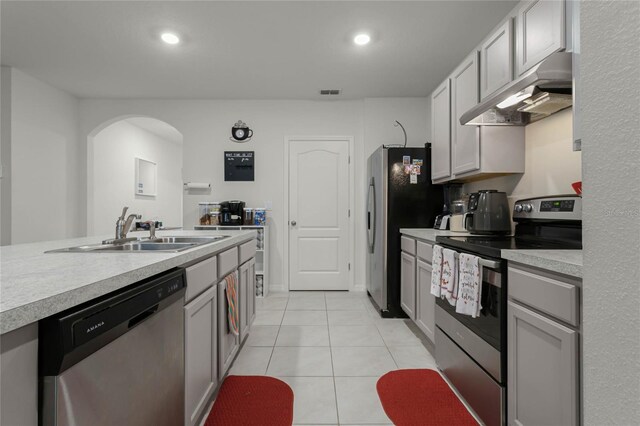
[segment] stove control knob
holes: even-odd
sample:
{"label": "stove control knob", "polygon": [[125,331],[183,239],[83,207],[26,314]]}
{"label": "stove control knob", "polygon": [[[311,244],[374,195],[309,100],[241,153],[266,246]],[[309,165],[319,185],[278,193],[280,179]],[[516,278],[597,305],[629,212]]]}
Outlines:
{"label": "stove control knob", "polygon": [[524,210],[524,212],[528,213],[532,211],[533,208],[531,204],[525,204],[523,208]]}
{"label": "stove control knob", "polygon": [[516,204],[514,209],[516,213],[518,213],[522,212],[523,208],[521,204]]}

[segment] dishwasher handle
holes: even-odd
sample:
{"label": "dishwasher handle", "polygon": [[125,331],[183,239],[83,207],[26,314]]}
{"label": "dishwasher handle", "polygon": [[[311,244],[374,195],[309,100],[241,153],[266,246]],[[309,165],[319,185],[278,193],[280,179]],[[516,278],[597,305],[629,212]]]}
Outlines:
{"label": "dishwasher handle", "polygon": [[139,324],[157,312],[160,304],[156,304],[156,305],[144,311],[136,316],[130,320],[129,321],[128,325],[128,329],[130,329]]}

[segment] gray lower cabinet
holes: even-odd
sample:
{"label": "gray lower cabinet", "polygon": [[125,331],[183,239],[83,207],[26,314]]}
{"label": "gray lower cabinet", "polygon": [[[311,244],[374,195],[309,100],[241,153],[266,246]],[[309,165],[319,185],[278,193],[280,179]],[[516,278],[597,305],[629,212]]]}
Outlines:
{"label": "gray lower cabinet", "polygon": [[185,415],[184,424],[190,426],[197,424],[218,384],[217,363],[217,286],[211,286],[210,288],[187,304],[184,309],[185,315]]}
{"label": "gray lower cabinet", "polygon": [[253,258],[240,266],[238,270],[239,278],[239,282],[240,318],[240,338],[242,342],[245,339],[249,333],[251,325],[255,316],[255,261]]}
{"label": "gray lower cabinet", "polygon": [[580,323],[580,302],[581,280],[524,265],[513,263],[508,266],[508,306],[507,311],[508,333],[508,417],[510,425],[525,426],[541,425],[570,426],[579,424],[580,354],[579,345]]}
{"label": "gray lower cabinet", "polygon": [[245,293],[247,300],[246,307],[246,311],[247,321],[249,329],[250,329],[255,319],[256,313],[256,290],[255,286],[256,280],[256,266],[255,258],[253,258],[248,261],[249,266],[247,286],[249,290]]}
{"label": "gray lower cabinet", "polygon": [[405,252],[401,252],[401,306],[404,311],[411,319],[415,320],[416,302],[416,257]]}
{"label": "gray lower cabinet", "polygon": [[0,340],[0,425],[38,425],[38,323],[36,322],[1,335]]}
{"label": "gray lower cabinet", "polygon": [[417,259],[416,274],[416,291],[417,299],[416,316],[415,321],[418,326],[431,342],[435,342],[435,298],[430,291],[431,283],[432,265],[420,259]]}

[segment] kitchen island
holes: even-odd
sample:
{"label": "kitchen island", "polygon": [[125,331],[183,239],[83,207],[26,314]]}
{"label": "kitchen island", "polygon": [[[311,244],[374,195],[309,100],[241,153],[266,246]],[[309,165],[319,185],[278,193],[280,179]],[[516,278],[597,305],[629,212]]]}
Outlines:
{"label": "kitchen island", "polygon": [[[51,250],[98,243],[111,236],[101,236],[0,247],[0,325],[1,343],[0,424],[37,425],[38,416],[38,321],[73,307],[113,292],[145,279],[188,263],[205,258],[255,239],[256,231],[171,231],[158,231],[158,236],[215,236],[224,235],[229,237],[179,252],[130,252],[44,253]],[[148,232],[132,232],[128,236],[139,237],[148,237]]]}

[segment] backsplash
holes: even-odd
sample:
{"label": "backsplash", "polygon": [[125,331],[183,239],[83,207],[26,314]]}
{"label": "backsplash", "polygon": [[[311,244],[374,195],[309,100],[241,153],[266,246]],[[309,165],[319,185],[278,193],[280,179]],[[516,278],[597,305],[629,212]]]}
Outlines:
{"label": "backsplash", "polygon": [[582,180],[581,159],[581,152],[573,152],[572,147],[572,109],[570,108],[529,125],[525,129],[526,148],[525,159],[525,174],[505,176],[467,183],[463,187],[466,194],[482,189],[494,189],[506,192],[512,207],[517,199],[548,195],[574,194],[571,183]]}

